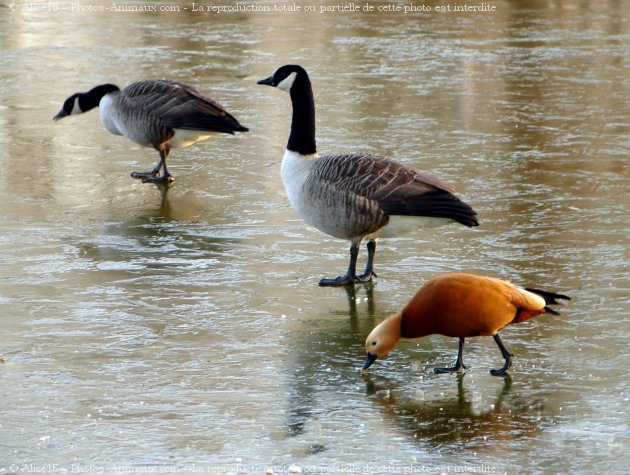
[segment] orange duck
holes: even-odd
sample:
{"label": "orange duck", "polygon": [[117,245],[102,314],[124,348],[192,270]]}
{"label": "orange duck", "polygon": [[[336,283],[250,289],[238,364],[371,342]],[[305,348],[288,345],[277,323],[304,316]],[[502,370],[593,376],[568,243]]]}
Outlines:
{"label": "orange duck", "polygon": [[507,281],[494,278],[463,273],[451,273],[436,277],[428,281],[402,310],[392,315],[375,327],[366,339],[367,356],[363,369],[369,368],[377,358],[385,356],[396,344],[400,338],[417,338],[433,334],[438,334],[459,338],[459,350],[455,366],[448,368],[435,368],[435,372],[442,373],[459,372],[467,367],[463,364],[463,352],[465,339],[469,337],[482,336],[493,336],[505,360],[504,367],[490,371],[492,375],[502,375],[512,366],[511,355],[504,346],[497,332],[507,325],[524,321],[541,314],[546,313],[558,315],[559,313],[547,306],[560,303],[555,299],[570,299],[564,295],[531,288],[520,288]]}

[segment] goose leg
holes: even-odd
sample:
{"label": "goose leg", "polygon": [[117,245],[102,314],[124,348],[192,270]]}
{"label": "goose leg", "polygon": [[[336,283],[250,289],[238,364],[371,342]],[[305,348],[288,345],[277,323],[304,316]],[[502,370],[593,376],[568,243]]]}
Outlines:
{"label": "goose leg", "polygon": [[[160,156],[160,160],[156,167],[150,171],[146,172],[132,172],[131,175],[134,178],[140,179],[144,182],[153,182],[151,183],[168,182],[173,181],[172,176],[168,173],[166,165],[166,159],[169,153],[169,149],[159,150]],[[164,168],[164,173],[160,176],[159,173],[162,168]]]}
{"label": "goose leg", "polygon": [[170,173],[168,172],[166,162],[166,158],[168,154],[168,148],[162,160],[161,160],[163,168],[163,172],[161,176],[154,177],[150,177],[142,180],[145,183],[149,182],[154,183],[171,183],[174,179]]}
{"label": "goose leg", "polygon": [[366,282],[370,281],[372,277],[377,277],[376,273],[373,270],[373,266],[376,247],[376,240],[371,240],[367,242],[368,258],[365,270],[363,274],[356,278],[361,282]]}
{"label": "goose leg", "polygon": [[511,359],[512,355],[506,349],[497,332],[493,337],[502,354],[505,360],[505,363],[503,367],[499,369],[494,369],[490,370],[490,373],[495,376],[499,376],[504,374],[511,367],[512,363]]}
{"label": "goose leg", "polygon": [[447,368],[434,368],[434,372],[439,374],[446,373],[461,372],[462,369],[466,369],[466,367],[463,363],[463,353],[465,338],[461,337],[459,339],[459,345],[458,354],[455,366]]}
{"label": "goose leg", "polygon": [[357,242],[353,241],[350,248],[350,263],[346,274],[333,279],[331,278],[322,278],[319,283],[320,286],[337,286],[353,284],[356,282],[360,282],[356,274],[356,264],[359,251],[360,241]]}

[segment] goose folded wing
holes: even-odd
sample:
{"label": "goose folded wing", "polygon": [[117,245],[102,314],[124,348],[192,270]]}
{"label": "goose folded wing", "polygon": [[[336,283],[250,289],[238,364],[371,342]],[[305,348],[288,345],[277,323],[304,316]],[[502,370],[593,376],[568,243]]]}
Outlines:
{"label": "goose folded wing", "polygon": [[175,129],[203,130],[233,134],[236,131],[248,130],[241,126],[235,118],[224,110],[220,104],[188,85],[174,81],[163,81],[140,82],[129,86],[125,91],[127,99],[143,109],[145,113],[155,116],[160,120],[164,127]]}
{"label": "goose folded wing", "polygon": [[449,218],[468,226],[477,226],[476,214],[470,206],[453,194],[454,189],[433,176],[418,172],[408,167],[385,158],[369,155],[342,155],[331,157],[321,157],[319,170],[321,178],[333,183],[337,186],[349,190],[377,203],[386,215],[399,215]]}
{"label": "goose folded wing", "polygon": [[236,131],[246,131],[247,129],[240,125],[234,117],[221,108],[217,108],[211,103],[203,103],[195,101],[191,101],[184,103],[180,103],[166,104],[165,106],[173,106],[167,111],[161,117],[167,127],[194,130],[198,130],[228,133],[232,134]]}
{"label": "goose folded wing", "polygon": [[[340,188],[345,189],[369,198],[379,200],[395,193],[403,187],[413,187],[419,193],[440,189],[452,192],[452,188],[434,177],[418,173],[406,166],[382,157],[366,154],[347,154],[343,155],[322,156],[317,159],[317,164],[314,170],[321,181],[326,181]],[[423,180],[417,180],[416,176],[421,176]]]}

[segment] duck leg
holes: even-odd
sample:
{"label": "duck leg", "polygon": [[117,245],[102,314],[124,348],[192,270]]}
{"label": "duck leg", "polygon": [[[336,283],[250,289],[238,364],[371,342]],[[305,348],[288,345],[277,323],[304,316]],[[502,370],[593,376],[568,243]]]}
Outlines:
{"label": "duck leg", "polygon": [[490,373],[495,376],[499,376],[504,374],[511,367],[512,363],[511,357],[513,356],[507,350],[503,344],[497,332],[493,337],[503,356],[505,360],[505,363],[503,367],[499,369],[494,369],[490,370]]}
{"label": "duck leg", "polygon": [[[169,153],[169,149],[167,148],[159,151],[160,155],[160,160],[156,167],[150,171],[146,172],[132,172],[131,175],[133,178],[140,179],[144,182],[158,183],[163,182],[169,182],[173,181],[172,176],[168,173],[166,165],[166,159]],[[164,168],[164,172],[161,176],[159,173],[162,168]]]}
{"label": "duck leg", "polygon": [[322,278],[319,283],[320,286],[337,286],[348,285],[361,282],[356,275],[356,264],[361,240],[353,241],[350,248],[350,263],[346,274],[335,278]]}
{"label": "duck leg", "polygon": [[363,274],[356,277],[361,282],[369,282],[373,277],[377,277],[376,273],[373,270],[374,259],[376,247],[376,240],[370,240],[367,244],[368,258],[366,266]]}
{"label": "duck leg", "polygon": [[460,336],[459,341],[459,345],[458,354],[455,366],[448,368],[434,368],[434,372],[440,374],[444,373],[448,373],[461,372],[462,369],[466,369],[466,367],[463,363],[463,353],[465,338]]}

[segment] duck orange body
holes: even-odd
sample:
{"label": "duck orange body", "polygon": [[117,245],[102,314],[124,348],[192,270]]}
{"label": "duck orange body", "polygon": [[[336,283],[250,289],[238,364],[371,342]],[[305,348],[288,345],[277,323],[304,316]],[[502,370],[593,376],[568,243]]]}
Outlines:
{"label": "duck orange body", "polygon": [[433,278],[425,284],[402,310],[390,316],[373,329],[366,341],[367,356],[364,366],[365,370],[379,357],[386,355],[401,338],[415,338],[436,334],[459,338],[459,350],[456,365],[451,368],[436,368],[436,372],[456,372],[466,368],[463,363],[463,350],[465,338],[479,336],[493,336],[505,360],[505,364],[501,369],[490,371],[494,375],[504,374],[511,365],[511,356],[502,343],[497,332],[509,324],[520,322],[544,313],[559,314],[547,306],[559,303],[555,299],[570,299],[567,296],[541,290],[520,288],[507,281],[494,278],[463,273],[451,273]]}

